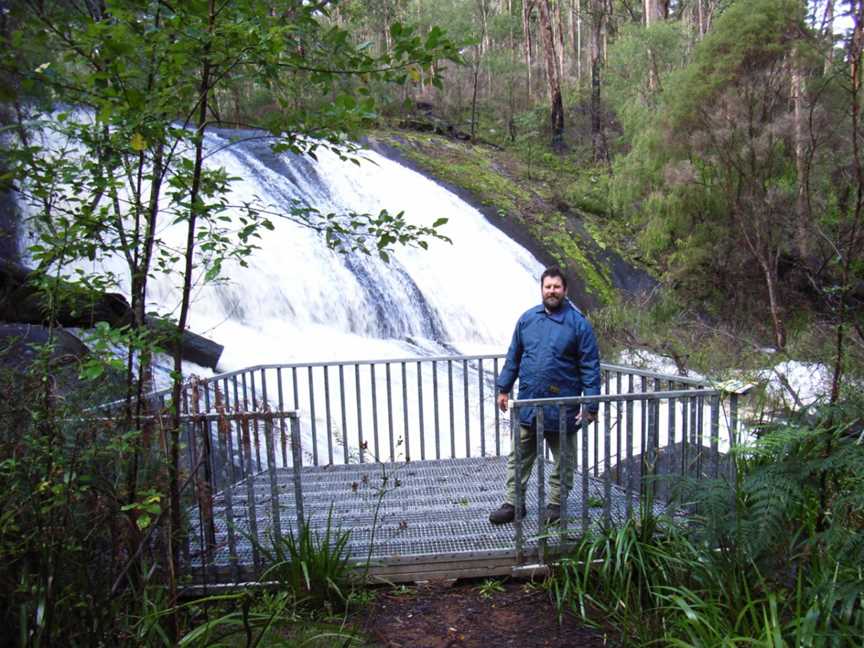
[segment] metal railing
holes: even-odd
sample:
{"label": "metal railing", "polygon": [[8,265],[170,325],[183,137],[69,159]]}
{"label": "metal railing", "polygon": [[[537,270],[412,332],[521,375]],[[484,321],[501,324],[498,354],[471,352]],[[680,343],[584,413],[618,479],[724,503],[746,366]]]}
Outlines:
{"label": "metal railing", "polygon": [[[599,408],[594,422],[584,417],[575,432],[571,432],[574,443],[559,442],[561,472],[565,474],[574,459],[574,471],[580,478],[578,498],[582,534],[586,533],[592,520],[591,508],[600,508],[591,487],[592,476],[602,482],[602,522],[609,526],[613,520],[613,505],[623,509],[624,517],[632,516],[634,503],[653,505],[655,501],[669,495],[679,478],[692,479],[727,477],[734,480],[734,462],[723,456],[721,449],[731,449],[738,444],[738,394],[703,388],[695,389],[676,389],[563,398],[511,400],[511,438],[518,439],[519,413],[522,408],[534,407],[536,430],[544,430],[544,417],[551,407],[557,410],[559,440],[568,437],[567,418],[577,406],[582,410]],[[518,563],[524,559],[524,536],[522,513],[525,494],[516,486],[515,540]],[[567,539],[569,495],[562,480],[558,537]],[[545,461],[537,461],[537,508],[542,512],[546,505],[545,478]],[[521,464],[521,443],[514,446],[515,462],[515,484],[521,484],[521,470],[532,468]],[[548,530],[542,515],[540,520],[538,552],[542,564]],[[536,434],[537,457],[547,456],[545,434]],[[727,433],[725,440],[721,435],[721,422]],[[728,413],[722,408],[727,395]]]}
{"label": "metal railing", "polygon": [[[231,577],[238,582],[246,563],[251,563],[252,573],[260,573],[263,562],[260,550],[260,539],[266,536],[277,543],[282,536],[283,524],[277,457],[281,456],[285,465],[301,465],[301,447],[298,412],[294,411],[262,412],[225,412],[221,405],[216,413],[193,413],[182,416],[184,444],[186,451],[184,466],[189,475],[190,488],[185,499],[191,522],[183,548],[185,563],[200,565],[201,581],[206,583],[214,565],[219,562],[226,563]],[[304,513],[301,471],[297,470],[291,473],[296,528],[302,528]],[[263,517],[267,520],[266,529],[259,529],[260,496],[255,493],[255,476],[266,475],[266,485],[269,490],[264,499],[269,503]],[[288,438],[284,432],[286,420],[290,429]],[[264,447],[264,460],[261,456],[261,440]],[[216,575],[209,580],[220,580]]]}
{"label": "metal railing", "polygon": [[[572,459],[567,452],[568,443],[561,444],[564,463],[576,460],[581,525],[583,533],[602,508],[602,519],[608,523],[620,513],[629,516],[647,489],[661,490],[651,482],[654,476],[675,474],[692,478],[712,477],[731,469],[731,462],[724,465],[720,455],[737,443],[737,396],[728,398],[702,381],[608,364],[601,365],[602,395],[552,399],[511,400],[511,411],[502,414],[496,406],[496,382],[503,363],[502,355],[461,356],[259,366],[206,378],[193,378],[184,389],[182,404],[186,465],[191,477],[190,534],[183,552],[189,564],[197,565],[206,580],[216,580],[220,569],[238,580],[243,569],[260,574],[262,559],[257,542],[267,536],[278,540],[284,525],[304,522],[302,466],[504,456],[510,453],[521,407],[537,407],[538,427],[551,406],[563,414],[568,407],[595,403],[599,409],[596,421],[579,427]],[[515,542],[518,561],[523,562],[525,541],[520,507],[517,503]],[[537,461],[537,495],[541,510],[545,503],[545,462]],[[566,538],[568,515],[566,498],[562,498],[561,531]],[[153,405],[166,409],[168,392],[152,394]],[[538,546],[541,559],[545,550],[545,533],[541,527]],[[543,436],[538,434],[538,456],[547,456]]]}
{"label": "metal railing", "polygon": [[[197,380],[184,394],[183,410],[191,411],[192,390],[197,391],[195,408],[201,412],[213,412],[218,401],[225,412],[299,411],[304,450],[303,465],[317,465],[418,460],[506,455],[510,452],[509,419],[496,408],[496,383],[504,355],[475,355],[270,365],[261,365]],[[608,364],[601,365],[602,393],[611,395],[632,394],[687,388],[708,389],[703,381]],[[160,392],[152,396],[164,407],[168,392]],[[277,457],[277,465],[289,465],[287,455]],[[285,436],[285,421],[280,421],[280,433]],[[594,448],[595,468],[600,457]]]}

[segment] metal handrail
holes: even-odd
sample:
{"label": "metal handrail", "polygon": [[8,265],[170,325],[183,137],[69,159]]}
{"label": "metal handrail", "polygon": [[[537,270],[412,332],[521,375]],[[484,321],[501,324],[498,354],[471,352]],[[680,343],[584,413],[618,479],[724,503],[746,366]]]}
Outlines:
{"label": "metal handrail", "polygon": [[[422,356],[395,358],[345,360],[285,363],[268,363],[253,365],[240,369],[219,373],[212,376],[200,377],[202,381],[212,382],[264,370],[283,370],[330,367],[367,366],[388,363],[394,364],[424,362],[454,362],[488,360],[505,360],[506,354],[496,354],[431,356]],[[673,374],[669,374],[610,363],[601,363],[601,371],[621,372],[631,375],[648,378],[673,381],[684,384],[707,386],[711,385],[709,381]],[[170,395],[171,388],[151,391],[143,397],[152,398]],[[108,407],[123,402],[119,400],[105,405]]]}
{"label": "metal handrail", "polygon": [[[199,502],[196,525],[202,569],[220,550],[217,519],[225,520],[223,555],[239,576],[242,558],[234,525],[255,538],[281,534],[286,508],[279,495],[289,480],[297,526],[304,522],[303,467],[338,463],[389,462],[508,454],[518,432],[518,409],[535,406],[540,422],[549,407],[566,408],[595,402],[599,410],[596,422],[581,424],[573,456],[581,482],[581,527],[589,528],[589,498],[602,496],[603,518],[609,520],[613,509],[631,516],[647,481],[611,469],[642,455],[651,471],[658,450],[680,442],[680,471],[698,479],[718,470],[714,453],[719,450],[721,405],[729,403],[729,446],[734,445],[737,422],[737,395],[712,388],[709,382],[603,363],[602,395],[510,400],[509,422],[497,407],[495,388],[503,354],[261,365],[194,380],[184,392],[181,404],[189,466],[198,475],[192,486]],[[517,505],[516,546],[518,561],[523,561],[524,535],[520,509]],[[545,504],[544,461],[538,462],[538,501]],[[255,571],[260,571],[262,559],[253,543],[251,550]],[[542,562],[546,544],[542,527],[537,548]],[[545,456],[543,434],[537,436],[539,458]],[[566,538],[566,498],[562,510],[562,538]],[[402,455],[395,435],[405,434]],[[509,440],[499,427],[510,427]],[[161,406],[168,404],[162,391]]]}

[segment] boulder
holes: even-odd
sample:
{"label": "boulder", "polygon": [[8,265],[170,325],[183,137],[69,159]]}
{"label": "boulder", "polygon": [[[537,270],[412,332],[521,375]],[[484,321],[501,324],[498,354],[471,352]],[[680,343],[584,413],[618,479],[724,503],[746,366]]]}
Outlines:
{"label": "boulder", "polygon": [[[55,321],[65,327],[92,327],[96,322],[104,321],[113,327],[123,326],[132,322],[132,314],[130,306],[124,296],[116,293],[104,293],[85,290],[70,283],[63,282],[63,300],[56,306]],[[0,321],[47,325],[45,298],[43,293],[29,280],[32,271],[21,265],[0,257]]]}
{"label": "boulder", "polygon": [[53,367],[61,367],[78,363],[88,355],[89,350],[78,338],[61,328],[57,328],[52,331],[40,325],[30,324],[14,324],[0,323],[0,366],[19,372],[25,371],[36,361],[38,348],[51,343],[48,361]]}
{"label": "boulder", "polygon": [[[721,477],[729,472],[729,456],[713,450],[709,447],[693,444],[687,444],[686,471],[682,467],[684,460],[684,445],[680,442],[657,449],[652,472],[655,477],[654,493],[658,500],[668,501],[675,492],[675,486],[681,476],[697,478],[697,472],[703,476],[712,477],[716,474]],[[638,490],[643,471],[645,455],[638,454],[611,467],[610,476],[613,483],[617,483],[626,488],[632,476],[634,490]]]}
{"label": "boulder", "polygon": [[[116,293],[105,293],[86,290],[64,281],[64,298],[55,311],[55,323],[65,327],[89,328],[102,320],[113,327],[121,327],[133,323],[133,315],[130,305],[123,295]],[[44,294],[30,280],[31,270],[8,259],[0,258],[0,321],[43,326],[49,324],[46,314]],[[181,355],[184,359],[215,370],[224,347],[190,331],[185,331],[180,340]],[[174,323],[149,316],[145,321],[148,327],[162,334],[160,342],[167,351],[173,353],[177,346]]]}

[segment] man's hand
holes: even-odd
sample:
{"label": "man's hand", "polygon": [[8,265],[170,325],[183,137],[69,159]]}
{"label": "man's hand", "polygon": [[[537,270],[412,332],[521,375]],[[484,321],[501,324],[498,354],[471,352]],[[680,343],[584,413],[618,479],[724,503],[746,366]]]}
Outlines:
{"label": "man's hand", "polygon": [[580,425],[583,423],[583,419],[589,424],[595,421],[597,417],[597,412],[586,411],[585,413],[581,412],[575,416],[575,421],[576,425]]}
{"label": "man's hand", "polygon": [[497,399],[497,403],[499,408],[502,412],[506,412],[508,407],[509,397],[508,393],[499,393]]}

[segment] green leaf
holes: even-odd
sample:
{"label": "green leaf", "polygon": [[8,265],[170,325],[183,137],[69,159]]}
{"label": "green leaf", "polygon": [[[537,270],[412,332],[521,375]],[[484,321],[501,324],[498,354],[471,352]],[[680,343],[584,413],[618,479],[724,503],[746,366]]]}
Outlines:
{"label": "green leaf", "polygon": [[130,145],[133,150],[140,152],[146,150],[147,146],[147,141],[141,134],[136,132],[132,136],[130,141]]}

